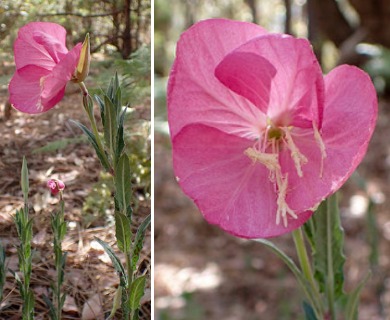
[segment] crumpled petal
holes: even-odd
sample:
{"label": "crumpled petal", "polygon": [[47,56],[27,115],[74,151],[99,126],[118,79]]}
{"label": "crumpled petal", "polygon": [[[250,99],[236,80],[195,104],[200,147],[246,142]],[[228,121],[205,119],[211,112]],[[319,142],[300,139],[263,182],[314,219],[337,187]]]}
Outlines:
{"label": "crumpled petal", "polygon": [[[45,79],[43,84],[42,101],[42,105],[47,105],[52,98],[57,95],[60,91],[64,89],[68,81],[70,81],[77,66],[78,61],[80,54],[82,45],[83,44],[79,43],[54,67],[52,71]],[[58,101],[51,106],[53,107],[58,102]]]}
{"label": "crumpled petal", "polygon": [[271,82],[277,72],[275,68],[268,60],[257,54],[250,52],[239,52],[233,51],[224,58],[215,70],[215,76],[227,87],[238,94],[246,98],[259,108],[262,112],[267,113],[269,103],[271,86]]}
{"label": "crumpled petal", "polygon": [[32,65],[28,65],[16,71],[13,77],[10,82],[9,86],[10,100],[13,106],[19,111],[32,114],[47,111],[44,109],[42,109],[40,100],[42,89],[40,85],[40,79],[46,76],[50,73],[47,69]]}
{"label": "crumpled petal", "polygon": [[254,164],[243,152],[252,145],[252,141],[232,135],[227,134],[214,128],[200,124],[185,126],[173,139],[173,157],[175,174],[181,187],[186,194],[193,199],[208,222],[217,225],[226,231],[234,235],[245,238],[266,238],[283,234],[295,229],[301,225],[311,216],[312,212],[305,212],[298,215],[298,219],[291,219],[286,228],[282,224],[276,225],[276,196],[273,185],[269,180],[269,172],[265,167]]}
{"label": "crumpled petal", "polygon": [[268,32],[255,24],[218,19],[210,19],[198,23],[182,34],[177,46],[176,59],[170,75],[168,86],[168,116],[171,134],[175,136],[185,124],[201,122],[220,129],[226,132],[242,135],[248,135],[248,127],[252,132],[257,132],[258,128],[256,124],[260,118],[265,116],[255,107],[250,102],[231,91],[213,76],[215,69],[224,56],[241,44],[253,38]]}
{"label": "crumpled petal", "polygon": [[[18,37],[15,41],[14,45],[15,63],[17,69],[20,69],[27,65],[36,65],[51,70],[58,61],[55,61],[55,57],[60,57],[68,52],[68,51],[65,45],[66,41],[66,30],[61,26],[57,24],[48,22],[31,22],[21,28],[18,33]],[[52,52],[56,49],[56,53]]]}
{"label": "crumpled petal", "polygon": [[281,165],[284,170],[289,173],[289,181],[291,187],[287,195],[287,202],[293,210],[307,210],[314,207],[327,197],[337,191],[351,175],[363,158],[374,130],[377,117],[377,101],[375,89],[368,75],[356,67],[344,65],[334,69],[325,77],[326,101],[322,131],[322,138],[326,148],[327,156],[324,160],[322,178],[319,177],[321,162],[321,153],[314,138],[314,134],[307,134],[294,140],[298,148],[308,159],[308,163],[302,166],[303,178],[298,178],[295,167],[288,149],[281,153]]}
{"label": "crumpled petal", "polygon": [[253,39],[243,44],[225,57],[216,69],[216,77],[230,89],[246,98],[262,110],[278,126],[290,125],[302,127],[311,127],[313,120],[319,128],[321,127],[323,107],[323,87],[322,72],[308,41],[304,39],[297,39],[289,36],[278,34],[268,34]]}

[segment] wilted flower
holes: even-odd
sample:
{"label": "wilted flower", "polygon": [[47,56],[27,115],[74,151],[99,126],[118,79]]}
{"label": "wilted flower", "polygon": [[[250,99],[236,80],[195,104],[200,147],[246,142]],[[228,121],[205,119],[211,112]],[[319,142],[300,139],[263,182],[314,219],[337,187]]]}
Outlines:
{"label": "wilted flower", "polygon": [[173,147],[174,170],[181,187],[188,196],[192,198],[208,221],[237,236],[248,238],[262,238],[276,236],[298,228],[310,217],[320,202],[340,188],[362,160],[374,129],[377,113],[377,100],[375,90],[367,74],[355,67],[345,65],[337,67],[324,77],[308,41],[281,34],[272,34],[254,24],[218,19],[199,22],[182,35],[177,47],[177,54],[170,76],[168,88],[168,117]]}
{"label": "wilted flower", "polygon": [[60,192],[61,192],[65,189],[65,185],[64,182],[58,179],[51,179],[47,181],[47,186],[50,190],[52,195],[56,195]]}
{"label": "wilted flower", "polygon": [[46,22],[30,22],[19,30],[17,39],[14,44],[14,53],[15,57],[16,71],[9,85],[10,101],[15,108],[23,112],[33,114],[47,111],[52,108],[63,98],[67,82],[73,78],[79,60],[82,43],[77,44],[70,52],[66,47],[66,30],[58,24]]}

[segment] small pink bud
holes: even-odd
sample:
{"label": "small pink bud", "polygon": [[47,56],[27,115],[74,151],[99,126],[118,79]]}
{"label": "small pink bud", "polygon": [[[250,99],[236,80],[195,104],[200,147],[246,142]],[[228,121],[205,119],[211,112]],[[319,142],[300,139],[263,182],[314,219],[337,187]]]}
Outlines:
{"label": "small pink bud", "polygon": [[52,195],[57,195],[60,191],[64,190],[65,186],[64,182],[60,180],[56,179],[51,179],[47,181],[47,186],[50,190]]}

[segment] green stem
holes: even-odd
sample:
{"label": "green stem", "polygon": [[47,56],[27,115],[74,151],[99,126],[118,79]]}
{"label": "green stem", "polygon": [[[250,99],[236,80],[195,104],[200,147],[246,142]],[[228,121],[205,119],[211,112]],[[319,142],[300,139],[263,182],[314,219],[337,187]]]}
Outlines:
{"label": "green stem", "polygon": [[[129,254],[128,252],[124,255],[126,255],[126,265],[128,281],[127,291],[127,295],[128,299],[129,299],[131,292],[131,287],[133,279],[133,272],[131,262],[130,252]],[[131,309],[131,311],[128,315],[128,320],[132,320],[133,316],[133,312]],[[129,308],[130,310],[130,305]]]}
{"label": "green stem", "polygon": [[310,286],[314,295],[315,296],[311,298],[316,302],[316,306],[313,306],[316,313],[317,319],[322,319],[324,311],[321,298],[316,284],[307,251],[304,241],[303,234],[300,227],[292,232],[295,245],[298,257],[302,270],[302,271]]}
{"label": "green stem", "polygon": [[328,213],[327,211],[327,255],[328,253],[327,262],[327,269],[328,273],[327,278],[327,285],[326,287],[328,303],[329,311],[331,320],[336,320],[335,304],[334,287],[334,272],[333,268],[332,241],[333,240],[332,233],[332,224],[331,220],[332,212],[328,212],[334,208],[329,204],[327,207]]}

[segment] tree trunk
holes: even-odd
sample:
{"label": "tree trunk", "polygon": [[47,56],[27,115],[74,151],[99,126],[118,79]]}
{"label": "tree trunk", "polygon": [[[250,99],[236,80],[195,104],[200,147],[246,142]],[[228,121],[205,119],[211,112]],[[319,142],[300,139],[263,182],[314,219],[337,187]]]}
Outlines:
{"label": "tree trunk", "polygon": [[246,4],[249,6],[252,16],[252,22],[256,24],[259,24],[258,18],[257,5],[256,0],[245,0]]}
{"label": "tree trunk", "polygon": [[123,12],[124,16],[125,26],[122,37],[123,41],[122,48],[122,55],[123,59],[127,59],[130,55],[132,51],[133,46],[132,45],[132,37],[131,33],[132,29],[131,20],[131,0],[125,0],[124,3],[124,8]]}

